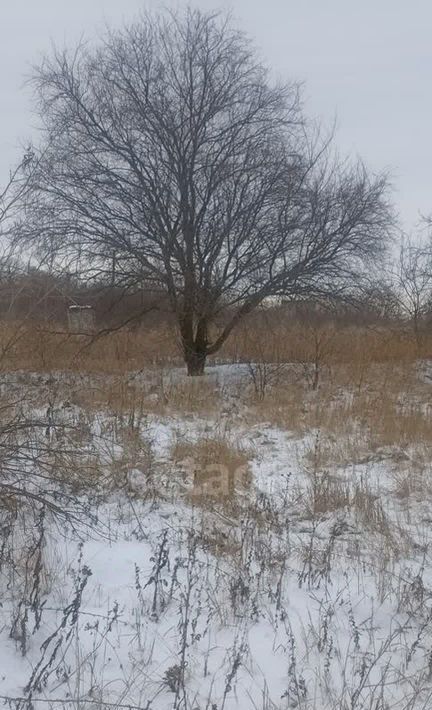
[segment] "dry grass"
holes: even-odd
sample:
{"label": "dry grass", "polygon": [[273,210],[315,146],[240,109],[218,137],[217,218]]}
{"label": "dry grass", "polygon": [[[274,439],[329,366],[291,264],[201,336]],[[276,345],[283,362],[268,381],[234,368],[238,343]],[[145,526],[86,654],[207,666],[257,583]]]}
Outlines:
{"label": "dry grass", "polygon": [[186,378],[181,376],[177,379],[173,379],[162,372],[152,390],[152,397],[153,409],[162,413],[177,412],[202,415],[209,414],[215,414],[221,411],[223,394],[216,380],[201,378]]}
{"label": "dry grass", "polygon": [[282,322],[261,329],[253,324],[243,323],[224,346],[222,352],[225,359],[237,361],[252,361],[314,363],[317,359],[322,366],[347,363],[351,365],[355,364],[359,370],[370,362],[389,362],[412,361],[420,357],[426,358],[432,356],[432,335],[426,334],[420,349],[411,332],[404,328],[392,325],[368,327],[360,326],[343,326],[331,322],[312,324],[291,322],[287,323]]}
{"label": "dry grass", "polygon": [[[355,655],[355,680],[361,663],[367,670],[374,662],[371,647],[379,655],[386,641],[381,613],[374,603],[397,599],[393,608],[424,609],[429,623],[430,613],[423,601],[422,571],[411,582],[403,567],[408,559],[415,576],[421,551],[417,539],[426,539],[429,522],[422,521],[416,538],[408,516],[420,517],[421,507],[409,504],[431,493],[432,427],[429,419],[430,384],[420,381],[413,357],[399,357],[396,344],[392,358],[375,360],[364,351],[345,362],[330,345],[340,335],[333,333],[320,341],[319,384],[310,375],[316,363],[299,350],[297,363],[283,368],[262,395],[252,384],[220,386],[215,378],[185,379],[167,371],[168,354],[160,351],[164,367],[151,369],[149,359],[142,377],[137,364],[143,333],[116,334],[102,353],[102,342],[71,366],[72,373],[48,378],[25,374],[25,378],[37,391],[37,407],[50,405],[60,425],[41,437],[54,469],[72,492],[87,494],[96,515],[100,501],[112,491],[125,493],[114,497],[113,520],[131,520],[133,535],[146,542],[151,538],[153,521],[139,529],[147,513],[154,513],[159,506],[141,507],[137,498],[173,501],[181,515],[183,498],[194,505],[190,532],[186,513],[179,529],[170,512],[161,510],[164,529],[173,530],[175,544],[166,549],[158,536],[153,558],[156,568],[145,587],[135,586],[138,592],[160,584],[164,611],[166,598],[184,600],[193,589],[193,626],[203,613],[222,627],[243,629],[245,620],[271,619],[276,635],[292,602],[295,578],[312,602],[304,605],[308,626],[295,637],[289,624],[284,626],[292,638],[290,664],[298,647],[305,643],[296,660],[300,669],[316,644],[323,664],[340,659],[343,674],[348,662],[333,643],[342,629],[349,632],[349,657]],[[274,454],[280,492],[265,493],[254,488],[250,465],[255,449],[248,449],[230,433],[243,431],[248,419],[264,428],[267,421],[296,434],[301,441],[288,443],[284,457],[279,457],[279,440],[265,435],[250,447],[264,445],[262,462],[269,463]],[[52,340],[40,340],[31,353],[31,332],[4,356],[4,366],[15,351],[14,367],[35,370],[54,367],[64,372]],[[398,629],[393,648],[406,644],[406,657],[423,644],[412,613],[406,628],[400,626],[400,618],[389,619],[389,627]],[[146,428],[147,413],[165,416],[164,426],[186,430],[186,439],[178,433],[168,453],[162,438],[152,447],[153,428]],[[178,553],[178,540],[184,535],[207,553],[196,557],[192,545],[188,557]],[[20,575],[32,581],[35,573],[28,555],[16,563]],[[5,496],[0,505],[13,520],[19,512],[16,500]],[[373,595],[369,615],[355,595],[368,595]],[[235,410],[241,426],[226,413],[227,404],[241,400]],[[388,479],[381,483],[378,460],[390,458],[382,472]],[[205,559],[216,569],[215,579],[200,562]],[[302,455],[301,466],[291,466],[290,455]],[[134,603],[134,624],[144,615]],[[352,686],[345,693],[347,708],[353,698]],[[141,627],[132,626],[129,636],[135,640]],[[290,653],[284,635],[276,640]],[[7,386],[22,377],[5,378]],[[65,397],[73,405],[62,409]],[[194,596],[202,581],[202,596]],[[310,612],[318,607],[316,623]],[[202,428],[199,421],[204,415],[208,420]],[[331,707],[339,707],[340,694]],[[345,338],[346,353],[352,344]],[[26,585],[21,598],[29,597]]]}
{"label": "dry grass", "polygon": [[[135,371],[150,365],[183,365],[177,337],[172,327],[165,324],[156,327],[119,330],[96,337],[70,334],[61,323],[39,322],[27,319],[22,321],[4,321],[0,323],[0,364],[5,371],[19,369],[37,371],[68,370],[95,373],[118,373]],[[420,357],[432,357],[432,335],[424,338],[421,353],[414,338],[402,328],[388,327],[373,328],[337,326],[331,323],[314,325],[290,323],[289,327],[282,323],[267,330],[258,328],[256,324],[245,322],[231,337],[217,356],[218,360],[241,362],[287,362],[318,367],[324,371],[337,365],[348,364],[360,388],[364,371],[372,363],[411,362]]]}
{"label": "dry grass", "polygon": [[[243,406],[241,416],[251,423],[267,422],[301,436],[310,431],[319,431],[321,436],[320,461],[321,470],[333,465],[361,462],[375,457],[408,458],[416,470],[427,470],[432,456],[432,422],[429,384],[419,381],[417,368],[418,350],[415,341],[401,330],[389,329],[337,328],[332,324],[283,326],[264,333],[240,329],[225,347],[222,356],[277,365],[277,378],[270,377],[264,392],[257,392],[252,381],[247,389],[224,391],[214,378],[173,377],[169,371],[173,363],[180,364],[175,336],[165,326],[149,331],[119,331],[90,342],[88,338],[62,333],[57,327],[24,322],[0,324],[1,365],[4,371],[17,370],[44,372],[71,371],[76,379],[67,395],[71,401],[89,411],[104,410],[126,419],[129,427],[138,427],[148,413],[164,415],[173,414],[218,418],[226,406],[226,394]],[[400,495],[414,487],[399,480],[395,483]],[[432,337],[425,340],[422,356],[427,357],[432,350]],[[318,385],[313,376],[317,367],[319,371]],[[280,362],[291,363],[280,369]],[[145,370],[145,378],[138,374]]]}
{"label": "dry grass", "polygon": [[362,373],[361,386],[356,379],[356,369],[348,365],[335,365],[326,375],[317,391],[311,391],[307,381],[293,369],[285,382],[272,389],[264,401],[259,402],[249,401],[248,417],[251,422],[267,422],[302,435],[311,430],[321,431],[321,467],[339,463],[360,462],[366,458],[384,454],[395,457],[404,457],[411,446],[417,449],[416,457],[425,463],[432,450],[431,388],[429,384],[420,381],[416,363],[380,364],[370,362]]}
{"label": "dry grass", "polygon": [[50,323],[37,323],[30,320],[20,322],[0,322],[0,366],[3,370],[56,371],[73,371],[93,373],[115,374],[139,370],[144,367],[170,363],[180,364],[179,353],[175,336],[171,329],[164,325],[159,328],[148,331],[141,329],[132,331],[125,329],[98,336],[77,335],[66,332],[62,324]]}
{"label": "dry grass", "polygon": [[348,484],[344,481],[335,477],[330,476],[329,472],[325,471],[324,473],[314,475],[304,497],[304,503],[307,517],[314,518],[321,515],[350,507],[351,501],[350,488]]}
{"label": "dry grass", "polygon": [[192,500],[199,502],[207,500],[225,500],[231,498],[237,492],[250,488],[252,481],[251,473],[248,467],[251,454],[237,443],[233,442],[221,435],[206,436],[195,442],[179,438],[174,444],[171,451],[171,456],[174,462],[181,465],[186,479],[189,485],[189,494]]}
{"label": "dry grass", "polygon": [[85,409],[96,412],[102,410],[118,416],[127,418],[131,425],[138,425],[149,414],[164,416],[176,415],[205,417],[216,416],[221,412],[223,394],[217,382],[203,378],[172,377],[162,369],[147,368],[144,379],[127,373],[99,377],[89,376],[75,378],[71,398],[73,403]]}
{"label": "dry grass", "polygon": [[400,556],[407,548],[394,523],[385,511],[381,498],[371,486],[367,478],[354,479],[326,471],[312,470],[309,474],[309,483],[297,493],[297,498],[304,512],[304,516],[306,520],[314,521],[332,519],[332,513],[342,513],[342,520],[349,519],[359,534],[367,531],[379,542],[378,547],[382,552],[390,555],[394,558]]}

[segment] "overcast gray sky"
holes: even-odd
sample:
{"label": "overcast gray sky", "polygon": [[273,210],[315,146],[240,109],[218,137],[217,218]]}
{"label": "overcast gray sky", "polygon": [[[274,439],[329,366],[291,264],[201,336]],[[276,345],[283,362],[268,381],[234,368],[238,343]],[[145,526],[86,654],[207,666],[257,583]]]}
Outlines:
{"label": "overcast gray sky", "polygon": [[[329,125],[337,119],[337,143],[342,153],[360,154],[373,170],[390,169],[394,178],[395,202],[406,228],[411,229],[418,223],[419,214],[432,212],[432,178],[431,139],[432,93],[430,83],[432,64],[432,0],[269,0],[196,0],[189,3],[207,9],[230,8],[237,22],[253,37],[263,56],[279,77],[299,79],[305,82],[306,107],[310,115],[320,118]],[[82,36],[91,37],[103,30],[104,22],[117,26],[135,17],[141,8],[185,5],[184,1],[128,0],[0,0],[0,185],[6,177],[10,166],[19,159],[21,144],[34,134],[30,95],[22,86],[31,64],[49,49],[51,42],[73,44]]]}

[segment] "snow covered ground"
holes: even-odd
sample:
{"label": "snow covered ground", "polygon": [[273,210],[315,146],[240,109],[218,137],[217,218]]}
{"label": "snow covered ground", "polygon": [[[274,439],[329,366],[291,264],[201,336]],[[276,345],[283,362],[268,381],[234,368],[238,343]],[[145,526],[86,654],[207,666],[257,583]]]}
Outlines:
{"label": "snow covered ground", "polygon": [[[134,379],[148,390],[149,409],[131,414],[99,406],[85,407],[73,400],[78,386],[73,377],[7,377],[1,388],[17,400],[25,389],[25,414],[32,419],[25,446],[43,451],[42,459],[31,456],[20,472],[19,484],[30,491],[45,492],[62,508],[67,495],[68,518],[38,500],[5,508],[2,521],[0,635],[0,694],[13,707],[141,708],[151,710],[309,709],[314,710],[412,710],[432,708],[432,563],[430,554],[432,502],[421,488],[407,499],[397,495],[394,476],[410,474],[410,454],[390,447],[327,467],[321,452],[329,443],[318,427],[305,432],[250,420],[238,400],[238,386],[245,387],[246,368],[219,367],[210,374],[223,396],[217,411],[157,411],[151,407],[155,375],[139,375]],[[172,453],[187,440],[189,448],[214,436],[246,456],[251,478],[228,496],[194,495],[194,474],[189,464]],[[182,378],[178,373],[170,373],[165,388]],[[17,475],[10,465],[7,476]]]}

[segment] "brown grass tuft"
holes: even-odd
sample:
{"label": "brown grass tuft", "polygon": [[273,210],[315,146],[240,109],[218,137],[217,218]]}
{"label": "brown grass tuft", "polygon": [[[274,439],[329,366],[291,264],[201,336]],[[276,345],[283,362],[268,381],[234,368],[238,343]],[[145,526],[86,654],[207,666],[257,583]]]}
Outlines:
{"label": "brown grass tuft", "polygon": [[190,487],[189,494],[192,500],[203,503],[207,500],[225,500],[232,497],[238,492],[250,488],[252,479],[248,465],[251,455],[239,445],[220,436],[202,438],[195,442],[187,440],[179,440],[175,442],[171,452],[172,458],[177,464],[181,464],[186,478],[189,479]]}

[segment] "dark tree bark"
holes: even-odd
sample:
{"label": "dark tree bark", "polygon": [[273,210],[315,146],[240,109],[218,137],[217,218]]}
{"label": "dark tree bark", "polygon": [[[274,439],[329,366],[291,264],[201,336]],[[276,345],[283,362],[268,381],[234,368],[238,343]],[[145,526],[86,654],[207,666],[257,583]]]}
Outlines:
{"label": "dark tree bark", "polygon": [[184,359],[187,369],[188,375],[192,376],[203,375],[208,352],[207,329],[207,323],[205,319],[201,318],[194,329],[193,319],[189,313],[185,313],[180,322],[180,328],[181,342]]}
{"label": "dark tree bark", "polygon": [[206,349],[201,347],[197,343],[193,343],[190,349],[185,347],[184,358],[187,370],[187,374],[190,376],[200,376],[204,375],[207,356]]}
{"label": "dark tree bark", "polygon": [[27,203],[28,237],[43,224],[47,248],[55,248],[58,263],[76,258],[89,275],[110,279],[114,253],[117,282],[129,287],[144,282],[165,290],[178,325],[183,352],[189,374],[202,374],[207,357],[218,351],[241,318],[268,298],[337,295],[351,289],[365,265],[377,258],[385,244],[390,222],[385,177],[371,178],[360,163],[351,167],[330,158],[330,149],[311,135],[300,107],[297,84],[274,85],[244,36],[223,17],[190,10],[180,15],[145,16],[130,28],[108,34],[103,44],[95,48],[79,46],[74,53],[54,52],[35,72],[34,83],[45,134],[41,144],[31,200]]}

